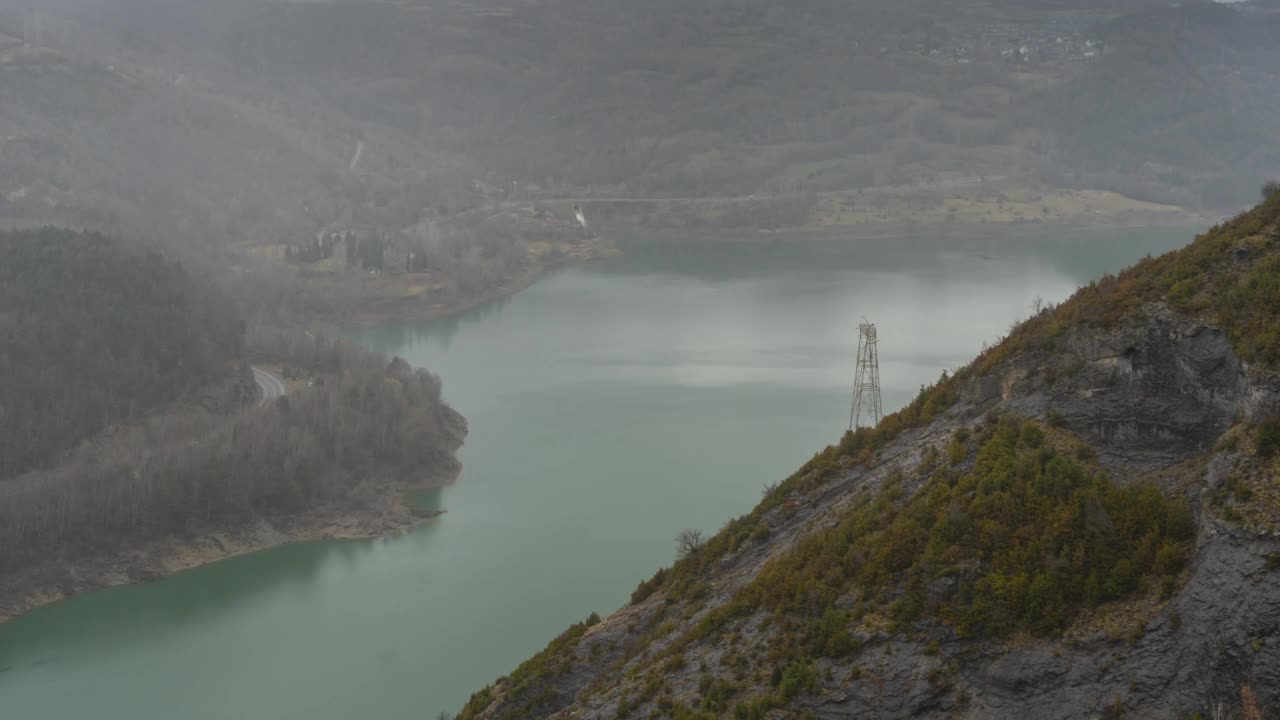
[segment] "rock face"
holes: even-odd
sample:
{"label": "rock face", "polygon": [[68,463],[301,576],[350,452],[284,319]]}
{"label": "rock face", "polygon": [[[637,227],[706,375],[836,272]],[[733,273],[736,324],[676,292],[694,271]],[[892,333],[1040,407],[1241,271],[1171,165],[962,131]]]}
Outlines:
{"label": "rock face", "polygon": [[[1144,470],[1210,449],[1219,436],[1231,426],[1238,414],[1252,420],[1275,413],[1279,396],[1264,376],[1251,379],[1222,331],[1181,317],[1162,304],[1146,305],[1141,318],[1116,329],[1074,328],[1055,344],[1062,350],[1028,353],[1003,374],[1005,390],[1000,399],[1009,410],[1031,417],[1053,415],[1092,444],[1116,469]],[[988,391],[971,400],[995,400]]]}
{"label": "rock face", "polygon": [[[877,682],[854,682],[844,687],[845,697],[802,702],[820,718],[871,718],[934,717],[1071,719],[1101,715],[1105,707],[1117,704],[1127,710],[1126,717],[1182,718],[1207,705],[1206,699],[1234,699],[1245,683],[1258,690],[1263,707],[1276,707],[1280,676],[1280,572],[1268,569],[1266,556],[1280,547],[1274,539],[1237,539],[1208,528],[1188,585],[1170,606],[1141,625],[1142,636],[1134,641],[1113,640],[1103,635],[1068,647],[1056,642],[1035,643],[1009,650],[968,643],[944,644],[938,656],[929,657],[921,645],[896,647],[892,655],[875,658]],[[927,680],[928,669],[948,660],[956,662],[956,674],[942,687]]]}
{"label": "rock face", "polygon": [[[1202,499],[1225,482],[1237,464],[1231,452],[1213,450],[1218,440],[1238,419],[1266,417],[1280,411],[1277,377],[1240,363],[1223,331],[1152,303],[1138,316],[1111,330],[1076,327],[1045,347],[1025,352],[964,385],[954,406],[936,422],[904,433],[864,465],[847,464],[832,480],[765,516],[768,538],[724,555],[710,571],[702,606],[673,620],[664,611],[669,602],[663,589],[590,628],[553,670],[542,672],[520,689],[499,682],[479,717],[640,718],[673,716],[662,696],[696,709],[704,699],[707,677],[739,677],[737,698],[771,690],[768,681],[741,680],[734,655],[769,632],[753,617],[730,632],[712,633],[682,648],[679,666],[664,667],[663,690],[639,700],[628,672],[649,664],[713,609],[729,602],[764,566],[812,530],[828,526],[858,495],[880,488],[893,473],[916,467],[929,448],[943,448],[957,428],[981,423],[993,411],[1043,419],[1077,434],[1097,451],[1098,460],[1118,483],[1141,475],[1198,502],[1196,547],[1186,581],[1169,601],[1141,601],[1095,628],[1073,629],[1065,639],[1002,643],[960,638],[944,625],[924,620],[906,634],[862,633],[853,665],[818,660],[818,689],[801,693],[762,717],[867,718],[1042,718],[1123,717],[1186,718],[1218,701],[1238,704],[1242,685],[1250,685],[1263,708],[1280,709],[1280,535],[1268,528],[1248,530],[1221,520]],[[1189,458],[1200,458],[1190,475],[1183,470]],[[732,709],[716,708],[711,716],[733,716]]]}

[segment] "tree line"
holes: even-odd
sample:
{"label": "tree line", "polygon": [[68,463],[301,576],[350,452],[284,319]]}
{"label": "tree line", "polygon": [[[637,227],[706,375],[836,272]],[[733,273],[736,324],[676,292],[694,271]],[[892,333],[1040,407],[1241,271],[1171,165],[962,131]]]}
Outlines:
{"label": "tree line", "polygon": [[[0,234],[0,433],[0,571],[117,548],[161,537],[231,527],[260,516],[284,516],[339,502],[345,506],[377,500],[406,480],[430,479],[456,471],[455,451],[465,422],[442,401],[439,378],[350,344],[294,330],[245,325],[228,297],[179,265],[157,254],[99,234],[45,229]],[[286,363],[313,378],[311,385],[256,409],[249,357]]]}
{"label": "tree line", "polygon": [[28,473],[0,484],[0,569],[12,570],[34,562],[107,551],[145,540],[237,525],[256,517],[294,514],[329,503],[358,504],[401,482],[456,471],[453,453],[459,443],[464,421],[441,401],[441,383],[434,375],[343,343],[286,332],[262,332],[259,338],[273,349],[288,349],[291,362],[325,372],[311,389],[281,398],[268,407],[230,416],[189,416],[131,427],[56,468]]}
{"label": "tree line", "polygon": [[134,249],[101,235],[49,228],[0,234],[0,410],[0,479],[47,464],[85,438],[116,423],[130,421],[235,368],[242,353],[242,326],[228,301],[201,278],[152,251]]}

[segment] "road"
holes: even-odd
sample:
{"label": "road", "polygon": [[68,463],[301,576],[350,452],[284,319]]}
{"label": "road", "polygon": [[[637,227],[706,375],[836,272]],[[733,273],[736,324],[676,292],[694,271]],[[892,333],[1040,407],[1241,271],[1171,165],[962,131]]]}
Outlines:
{"label": "road", "polygon": [[284,384],[279,378],[268,372],[253,366],[252,370],[256,384],[261,388],[261,398],[258,405],[264,405],[278,398],[283,397],[286,393],[286,389]]}

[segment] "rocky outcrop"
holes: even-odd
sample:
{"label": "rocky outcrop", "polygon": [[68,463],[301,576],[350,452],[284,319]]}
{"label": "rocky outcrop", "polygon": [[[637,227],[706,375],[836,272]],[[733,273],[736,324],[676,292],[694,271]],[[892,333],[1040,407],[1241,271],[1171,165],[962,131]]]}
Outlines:
{"label": "rocky outcrop", "polygon": [[1087,439],[1116,470],[1141,470],[1180,460],[1191,454],[1208,451],[1220,435],[1238,419],[1257,419],[1280,412],[1280,387],[1276,377],[1250,371],[1238,359],[1222,330],[1177,314],[1161,303],[1144,307],[1142,316],[1117,328],[1076,327],[1056,340],[1052,349],[1028,353],[994,376],[976,384],[969,400],[979,402],[996,399],[992,387],[998,383],[1002,390],[999,399],[1007,409],[1031,417],[1051,417]]}
{"label": "rocky outcrop", "polygon": [[[1280,549],[1276,539],[1241,539],[1208,530],[1189,581],[1177,598],[1133,629],[1141,637],[1116,639],[1103,635],[1069,645],[1058,642],[1032,643],[1011,649],[964,642],[944,643],[937,655],[928,655],[923,643],[905,643],[861,661],[875,669],[858,681],[842,685],[840,696],[806,699],[799,705],[813,709],[817,718],[862,718],[887,720],[906,717],[1029,718],[1064,720],[1101,716],[1106,709],[1126,711],[1124,717],[1185,718],[1215,699],[1232,701],[1245,683],[1258,690],[1264,707],[1277,707],[1280,678],[1280,572],[1268,569],[1267,555]],[[929,679],[931,671],[951,666],[954,670],[943,681]]]}

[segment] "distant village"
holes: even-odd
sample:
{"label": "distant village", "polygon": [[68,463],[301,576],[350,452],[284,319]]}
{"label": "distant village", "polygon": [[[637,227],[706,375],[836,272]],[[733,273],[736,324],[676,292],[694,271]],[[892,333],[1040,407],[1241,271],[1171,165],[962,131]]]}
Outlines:
{"label": "distant village", "polygon": [[[1092,21],[1087,19],[1055,19],[1038,26],[1010,23],[991,23],[975,27],[973,34],[951,34],[947,37],[927,36],[897,50],[921,56],[931,57],[962,64],[978,61],[998,61],[1011,64],[1056,66],[1088,63],[1102,56],[1107,50],[1104,41],[1091,36]],[[881,47],[880,52],[885,53],[891,50],[887,47]]]}
{"label": "distant village", "polygon": [[[333,228],[322,229],[311,239],[286,243],[283,247],[285,259],[293,263],[309,265],[329,262],[340,267],[377,273],[424,273],[442,270],[449,255],[456,253],[461,225],[443,228],[436,222],[431,221],[397,231],[386,231],[375,227],[367,229]],[[476,222],[500,222],[519,226],[521,236],[531,242],[582,242],[596,238],[580,208],[575,205],[569,218],[530,203],[513,203],[506,207],[490,207]]]}

